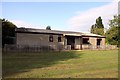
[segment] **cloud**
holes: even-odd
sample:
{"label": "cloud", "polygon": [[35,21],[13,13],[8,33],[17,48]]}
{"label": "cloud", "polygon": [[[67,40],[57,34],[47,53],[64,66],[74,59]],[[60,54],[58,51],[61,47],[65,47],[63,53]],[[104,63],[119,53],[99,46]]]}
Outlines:
{"label": "cloud", "polygon": [[95,24],[96,18],[98,18],[100,15],[102,17],[104,26],[106,27],[104,28],[108,28],[109,26],[108,27],[109,19],[110,21],[113,17],[114,14],[115,16],[118,12],[118,5],[117,7],[118,3],[116,2],[112,2],[108,4],[100,7],[93,8],[83,12],[79,11],[77,11],[75,16],[71,17],[68,21],[68,23],[71,27],[69,28],[72,29],[79,31],[88,32],[90,29],[91,25]]}
{"label": "cloud", "polygon": [[20,20],[9,20],[16,25],[18,27],[32,27],[32,25],[24,21]]}
{"label": "cloud", "polygon": [[35,25],[32,24],[25,21],[19,20],[9,20],[18,27],[33,28],[41,28],[39,29],[45,28],[45,26]]}

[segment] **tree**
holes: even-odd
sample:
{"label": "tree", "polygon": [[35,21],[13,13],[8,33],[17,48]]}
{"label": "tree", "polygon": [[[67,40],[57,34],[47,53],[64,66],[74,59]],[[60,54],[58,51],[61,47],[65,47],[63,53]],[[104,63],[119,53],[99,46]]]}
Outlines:
{"label": "tree", "polygon": [[13,23],[9,21],[4,19],[0,19],[2,23],[2,47],[4,47],[4,44],[13,44],[14,42],[13,37],[15,37],[15,29],[17,26],[13,24]]}
{"label": "tree", "polygon": [[97,34],[100,35],[104,35],[104,25],[103,25],[101,17],[99,17],[96,19],[96,23],[95,24],[91,26],[91,33]]}
{"label": "tree", "polygon": [[98,17],[98,19],[96,19],[96,24],[97,28],[104,28],[101,17]]}
{"label": "tree", "polygon": [[47,30],[51,30],[51,26],[47,26],[46,29]]}
{"label": "tree", "polygon": [[91,31],[89,32],[94,33],[95,28],[93,24],[91,27]]}
{"label": "tree", "polygon": [[109,25],[110,27],[106,32],[106,40],[108,44],[115,45],[119,45],[120,39],[120,35],[119,37],[120,33],[119,30],[120,32],[120,27],[118,26],[120,22],[120,14],[119,16],[115,15],[113,19],[109,21]]}

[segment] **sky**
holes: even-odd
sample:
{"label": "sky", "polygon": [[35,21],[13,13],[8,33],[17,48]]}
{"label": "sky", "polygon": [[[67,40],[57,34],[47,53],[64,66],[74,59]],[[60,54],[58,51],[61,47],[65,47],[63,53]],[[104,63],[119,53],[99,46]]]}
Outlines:
{"label": "sky", "polygon": [[111,20],[112,19],[114,15],[118,14],[118,3],[113,1],[109,2],[2,2],[2,18],[4,18],[10,21],[16,25],[16,26],[21,27],[31,28],[44,29],[49,25],[49,27],[50,25],[52,30],[72,31],[83,32],[90,32],[90,29],[91,25],[95,24],[96,19],[100,16],[102,17],[104,26],[108,29],[109,27],[109,20]]}

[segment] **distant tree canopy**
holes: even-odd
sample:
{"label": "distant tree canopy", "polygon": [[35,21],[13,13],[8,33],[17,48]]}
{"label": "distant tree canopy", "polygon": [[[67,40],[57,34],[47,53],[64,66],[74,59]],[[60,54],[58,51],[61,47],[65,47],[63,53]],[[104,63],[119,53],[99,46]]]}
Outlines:
{"label": "distant tree canopy", "polygon": [[51,26],[47,26],[46,29],[47,30],[51,30]]}
{"label": "distant tree canopy", "polygon": [[4,47],[4,44],[13,44],[14,43],[13,40],[14,42],[13,37],[15,37],[15,29],[17,26],[13,24],[13,23],[9,21],[4,19],[0,19],[0,20],[2,23],[2,47]]}
{"label": "distant tree canopy", "polygon": [[109,25],[110,27],[106,32],[106,40],[108,44],[115,45],[119,45],[120,41],[120,14],[119,16],[115,15],[113,19],[109,21]]}
{"label": "distant tree canopy", "polygon": [[100,35],[104,35],[104,25],[103,25],[101,17],[99,17],[96,19],[96,23],[95,24],[91,26],[91,31],[89,32]]}

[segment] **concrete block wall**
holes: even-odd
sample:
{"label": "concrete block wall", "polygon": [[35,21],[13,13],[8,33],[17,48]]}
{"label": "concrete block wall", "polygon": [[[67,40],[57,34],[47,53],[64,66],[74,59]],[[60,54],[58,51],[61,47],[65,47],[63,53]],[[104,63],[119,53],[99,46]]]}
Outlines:
{"label": "concrete block wall", "polygon": [[57,49],[59,45],[63,45],[64,47],[64,41],[63,37],[61,37],[62,41],[63,42],[58,42],[58,36],[60,35],[53,35],[53,42],[49,42],[49,34],[37,34],[23,33],[17,33],[16,36],[17,36],[16,39],[16,44],[18,45],[22,45],[35,46],[33,45],[40,46],[51,46],[56,49]]}

